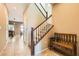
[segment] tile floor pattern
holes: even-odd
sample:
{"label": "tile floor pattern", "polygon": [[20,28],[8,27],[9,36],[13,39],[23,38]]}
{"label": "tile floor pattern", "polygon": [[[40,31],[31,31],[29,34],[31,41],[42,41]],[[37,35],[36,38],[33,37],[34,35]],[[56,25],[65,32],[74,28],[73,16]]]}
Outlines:
{"label": "tile floor pattern", "polygon": [[[5,49],[0,52],[0,55],[3,56],[30,56],[31,55],[30,50],[30,49],[26,44],[26,47],[23,41],[23,36],[19,37],[20,36],[15,36],[12,40],[11,38],[7,45]],[[35,56],[57,56],[61,55],[53,51],[50,51],[49,49],[47,50],[46,50],[43,52]]]}

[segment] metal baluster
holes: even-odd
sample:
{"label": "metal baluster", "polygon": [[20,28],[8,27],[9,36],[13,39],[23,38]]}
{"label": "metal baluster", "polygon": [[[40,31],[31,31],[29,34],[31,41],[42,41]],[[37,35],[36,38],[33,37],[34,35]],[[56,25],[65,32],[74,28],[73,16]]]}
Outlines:
{"label": "metal baluster", "polygon": [[38,42],[40,38],[39,33],[39,26],[38,29]]}
{"label": "metal baluster", "polygon": [[36,44],[38,40],[37,37],[37,28],[36,30]]}

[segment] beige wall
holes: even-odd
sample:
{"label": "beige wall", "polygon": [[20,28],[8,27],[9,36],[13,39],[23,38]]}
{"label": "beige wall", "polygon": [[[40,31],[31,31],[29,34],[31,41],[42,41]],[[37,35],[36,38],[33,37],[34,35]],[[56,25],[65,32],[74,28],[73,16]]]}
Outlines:
{"label": "beige wall", "polygon": [[[8,29],[6,28],[8,28],[7,23],[8,25],[8,16],[6,6],[5,8],[4,4],[0,4],[0,28],[1,26],[0,33],[0,52],[2,48],[3,50],[3,46],[4,47],[6,43],[6,39],[8,36],[7,37],[8,34],[7,33]],[[6,34],[7,34],[7,35],[6,35]]]}
{"label": "beige wall", "polygon": [[53,7],[53,13],[51,14],[53,14],[54,28],[54,32],[67,33],[76,33],[78,37],[77,39],[78,43],[77,48],[78,46],[77,50],[78,49],[77,51],[79,56],[79,50],[78,52],[79,48],[79,4],[55,4]]}

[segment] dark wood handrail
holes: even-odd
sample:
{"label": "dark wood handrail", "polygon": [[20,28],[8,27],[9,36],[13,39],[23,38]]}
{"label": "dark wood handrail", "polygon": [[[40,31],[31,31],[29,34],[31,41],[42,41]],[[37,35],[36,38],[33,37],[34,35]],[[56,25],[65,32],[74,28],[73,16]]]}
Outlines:
{"label": "dark wood handrail", "polygon": [[45,19],[46,17],[41,10],[37,5],[35,2],[35,4],[36,6],[41,13],[44,17]]}
{"label": "dark wood handrail", "polygon": [[53,16],[51,14],[49,17],[40,24],[35,28],[34,27],[33,32],[35,30],[45,22],[51,17]]}
{"label": "dark wood handrail", "polygon": [[46,14],[47,12],[44,7],[43,7],[41,3],[40,4],[40,5],[43,9],[45,12]]}

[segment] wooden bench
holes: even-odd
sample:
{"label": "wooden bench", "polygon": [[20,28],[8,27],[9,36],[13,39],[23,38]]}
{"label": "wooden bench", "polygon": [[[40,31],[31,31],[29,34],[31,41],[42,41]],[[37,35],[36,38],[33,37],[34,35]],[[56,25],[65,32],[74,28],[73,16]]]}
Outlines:
{"label": "wooden bench", "polygon": [[51,37],[50,40],[49,45],[49,49],[53,50],[51,49],[53,49],[59,52],[65,54],[63,55],[67,55],[70,56],[68,55],[73,56],[77,55],[77,35],[76,34],[72,34],[62,33],[54,33],[54,37]]}

